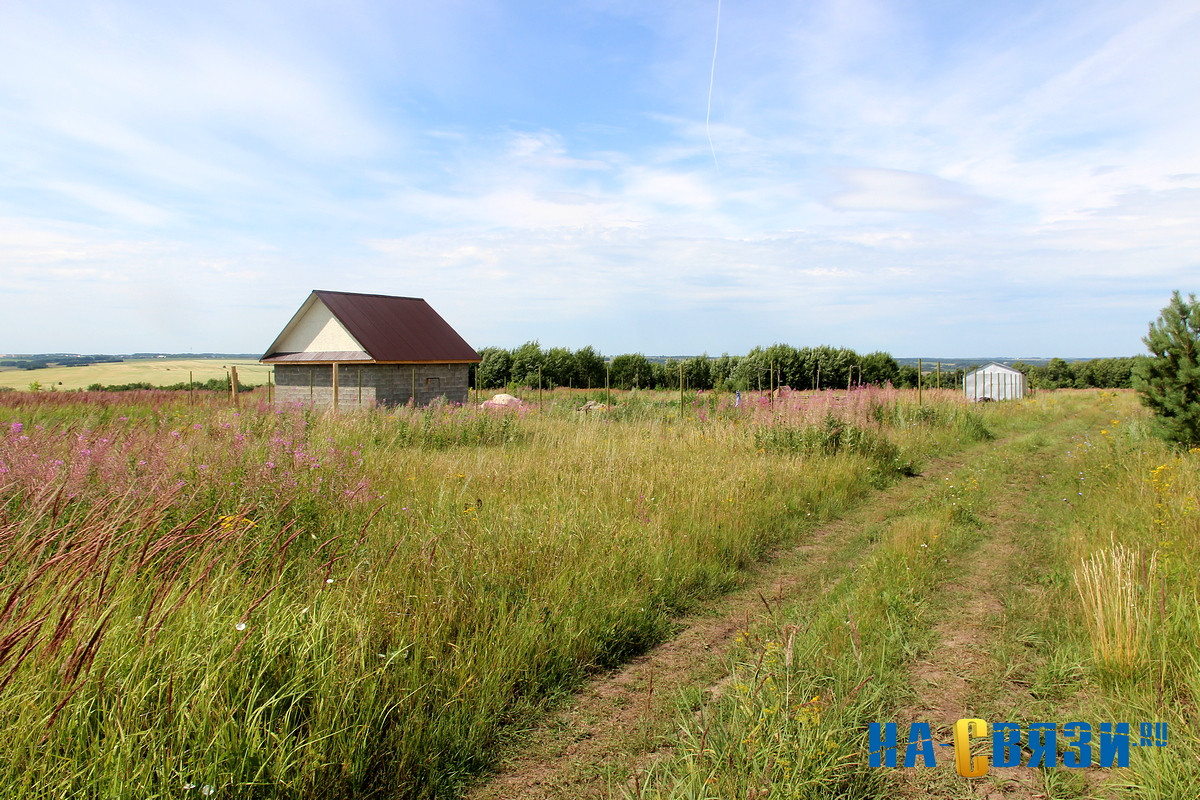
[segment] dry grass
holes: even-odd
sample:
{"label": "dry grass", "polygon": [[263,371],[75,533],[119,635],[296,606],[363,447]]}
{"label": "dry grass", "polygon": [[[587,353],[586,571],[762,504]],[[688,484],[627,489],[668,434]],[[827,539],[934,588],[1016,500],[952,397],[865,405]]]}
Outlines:
{"label": "dry grass", "polygon": [[1157,552],[1152,553],[1148,558],[1120,544],[1097,552],[1081,563],[1074,576],[1096,661],[1104,669],[1119,675],[1133,675],[1145,663],[1149,642],[1149,631],[1153,610],[1153,591],[1157,570]]}

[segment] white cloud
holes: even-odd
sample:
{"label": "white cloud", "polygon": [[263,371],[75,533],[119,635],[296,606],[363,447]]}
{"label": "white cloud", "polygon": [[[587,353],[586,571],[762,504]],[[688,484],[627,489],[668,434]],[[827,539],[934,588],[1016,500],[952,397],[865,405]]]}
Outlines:
{"label": "white cloud", "polygon": [[829,197],[826,202],[835,209],[874,211],[919,212],[950,212],[968,209],[979,204],[980,200],[972,196],[960,185],[934,176],[898,170],[863,168],[844,168],[833,171],[843,184],[843,190]]}

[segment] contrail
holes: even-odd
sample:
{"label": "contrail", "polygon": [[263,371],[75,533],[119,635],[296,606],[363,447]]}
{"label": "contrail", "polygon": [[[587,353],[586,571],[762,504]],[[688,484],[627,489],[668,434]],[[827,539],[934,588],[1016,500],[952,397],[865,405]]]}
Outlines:
{"label": "contrail", "polygon": [[717,0],[717,7],[716,31],[714,39],[714,47],[710,77],[710,82],[706,115],[706,131],[715,166],[719,169],[719,165],[711,137],[710,124],[712,96],[715,76],[715,69],[719,39],[720,14],[721,10],[721,0]]}

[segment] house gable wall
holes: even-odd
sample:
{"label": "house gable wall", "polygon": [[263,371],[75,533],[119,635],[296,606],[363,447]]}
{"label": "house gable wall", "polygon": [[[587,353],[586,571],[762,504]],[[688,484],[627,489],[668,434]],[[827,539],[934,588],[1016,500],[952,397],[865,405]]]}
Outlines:
{"label": "house gable wall", "polygon": [[318,352],[341,351],[362,351],[363,347],[334,315],[326,305],[318,299],[281,335],[274,349],[278,352]]}

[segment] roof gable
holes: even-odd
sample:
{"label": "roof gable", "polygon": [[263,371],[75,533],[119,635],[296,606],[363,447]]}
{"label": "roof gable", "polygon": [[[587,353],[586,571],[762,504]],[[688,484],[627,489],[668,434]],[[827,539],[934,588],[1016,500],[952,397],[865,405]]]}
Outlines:
{"label": "roof gable", "polygon": [[319,297],[312,294],[273,343],[269,351],[285,353],[327,351],[365,351],[365,349],[346,328]]}
{"label": "roof gable", "polygon": [[315,290],[265,354],[262,360],[371,360],[379,362],[478,362],[480,357],[423,299],[406,297]]}

